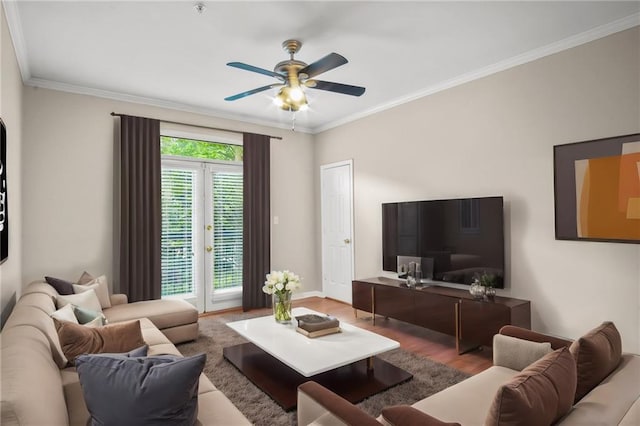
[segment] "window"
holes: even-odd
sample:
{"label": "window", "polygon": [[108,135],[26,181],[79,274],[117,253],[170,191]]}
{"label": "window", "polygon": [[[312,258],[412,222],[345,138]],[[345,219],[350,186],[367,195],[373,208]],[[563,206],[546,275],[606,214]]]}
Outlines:
{"label": "window", "polygon": [[201,312],[237,306],[241,303],[243,238],[243,180],[241,160],[243,152],[242,146],[166,136],[161,136],[162,168],[162,295],[184,298],[198,307]]}

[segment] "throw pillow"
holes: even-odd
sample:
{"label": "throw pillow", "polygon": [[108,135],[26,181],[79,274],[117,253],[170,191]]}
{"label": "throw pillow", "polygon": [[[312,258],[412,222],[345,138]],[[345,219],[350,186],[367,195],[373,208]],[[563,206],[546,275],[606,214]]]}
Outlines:
{"label": "throw pillow", "polygon": [[577,366],[577,386],[574,403],[580,400],[614,370],[620,364],[622,351],[621,337],[613,322],[604,322],[598,327],[592,330],[582,337],[572,343],[569,349],[573,355]]}
{"label": "throw pillow", "polygon": [[101,356],[106,357],[121,356],[131,358],[142,357],[146,357],[148,353],[149,346],[145,344],[142,346],[125,353],[109,353],[91,354],[91,356],[97,357]]}
{"label": "throw pillow", "polygon": [[84,285],[85,285],[94,280],[96,278],[94,277],[86,271],[84,271],[82,275],[80,277],[77,282],[77,284]]}
{"label": "throw pillow", "polygon": [[444,422],[421,411],[413,407],[406,405],[401,405],[384,408],[382,411],[383,420],[388,424],[392,426],[410,425],[433,426],[461,426],[460,423]]}
{"label": "throw pillow", "polygon": [[83,325],[92,326],[100,326],[108,324],[106,318],[102,312],[95,311],[91,310],[78,306],[73,306],[73,312],[78,323]]}
{"label": "throw pillow", "polygon": [[101,304],[94,290],[90,288],[90,290],[82,293],[70,295],[61,295],[56,298],[56,305],[58,309],[68,304],[70,304],[91,310],[95,311],[102,312]]}
{"label": "throw pillow", "polygon": [[550,342],[540,343],[534,342],[505,335],[495,334],[493,341],[493,365],[501,366],[520,371],[552,351]]}
{"label": "throw pillow", "polygon": [[52,313],[51,312],[51,317],[61,321],[68,321],[77,324],[79,323],[74,313],[73,305],[68,304],[63,307]]}
{"label": "throw pillow", "polygon": [[53,277],[45,276],[45,281],[55,289],[60,295],[69,295],[74,294],[73,283],[65,280]]}
{"label": "throw pillow", "polygon": [[76,294],[85,292],[93,289],[96,293],[103,309],[112,307],[111,306],[108,284],[106,277],[104,275],[95,279],[84,285],[73,284],[73,287]]}
{"label": "throw pillow", "polygon": [[576,387],[576,364],[568,348],[564,347],[546,355],[513,377],[510,381],[499,388],[494,398],[485,422],[486,426],[531,426],[550,425],[554,423],[571,409]]}
{"label": "throw pillow", "polygon": [[171,356],[164,356],[141,358],[129,358],[117,355],[107,356],[82,355],[76,359],[77,370],[85,401],[93,423],[104,425],[135,425],[139,426],[152,425],[194,425],[197,421],[199,378],[205,364],[206,354],[202,354],[185,358]]}
{"label": "throw pillow", "polygon": [[140,320],[114,324],[93,328],[69,322],[63,322],[54,319],[61,347],[66,357],[72,365],[76,357],[82,354],[111,353],[120,353],[129,351],[145,345],[140,326]]}

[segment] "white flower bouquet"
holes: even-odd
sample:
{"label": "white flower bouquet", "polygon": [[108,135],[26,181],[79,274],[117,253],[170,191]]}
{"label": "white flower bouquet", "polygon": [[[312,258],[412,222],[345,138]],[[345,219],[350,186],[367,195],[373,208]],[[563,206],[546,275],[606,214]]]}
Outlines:
{"label": "white flower bouquet", "polygon": [[291,293],[301,287],[301,281],[299,276],[292,272],[287,270],[283,271],[271,271],[271,273],[266,275],[266,280],[262,289],[264,293],[273,295],[273,310],[276,321],[282,323],[287,323],[291,321]]}

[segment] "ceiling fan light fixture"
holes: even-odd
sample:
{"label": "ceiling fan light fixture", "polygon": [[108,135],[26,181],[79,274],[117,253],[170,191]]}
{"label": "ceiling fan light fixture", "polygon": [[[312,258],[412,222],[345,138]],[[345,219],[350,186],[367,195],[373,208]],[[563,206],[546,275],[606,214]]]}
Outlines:
{"label": "ceiling fan light fixture", "polygon": [[280,108],[287,111],[294,111],[305,110],[309,105],[303,90],[299,87],[294,87],[286,86],[281,88],[273,100],[274,104]]}

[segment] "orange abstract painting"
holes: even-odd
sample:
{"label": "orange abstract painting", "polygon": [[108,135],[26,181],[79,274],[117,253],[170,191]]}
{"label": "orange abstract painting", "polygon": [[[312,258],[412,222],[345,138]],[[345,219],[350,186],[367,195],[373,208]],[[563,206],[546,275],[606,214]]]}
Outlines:
{"label": "orange abstract painting", "polygon": [[[640,239],[640,144],[632,150],[623,148],[627,153],[622,155],[584,160],[575,161],[576,185],[576,220],[578,236],[584,238]],[[637,148],[639,152],[631,152]]]}

